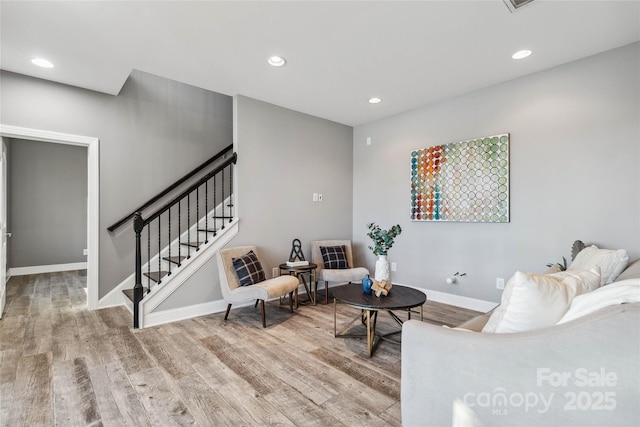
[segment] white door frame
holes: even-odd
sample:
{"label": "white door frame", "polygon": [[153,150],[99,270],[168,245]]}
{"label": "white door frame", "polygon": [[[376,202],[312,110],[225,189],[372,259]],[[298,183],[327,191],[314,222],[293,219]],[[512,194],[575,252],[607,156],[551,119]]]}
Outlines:
{"label": "white door frame", "polygon": [[15,126],[0,124],[0,137],[21,139],[87,147],[88,155],[88,186],[87,219],[87,305],[90,310],[98,308],[99,278],[99,163],[99,138],[69,134]]}
{"label": "white door frame", "polygon": [[0,138],[1,145],[0,162],[0,195],[3,195],[0,199],[0,247],[2,251],[0,254],[0,318],[1,320],[5,308],[6,300],[7,266],[7,239],[8,235],[6,226],[7,218],[7,151],[4,139]]}

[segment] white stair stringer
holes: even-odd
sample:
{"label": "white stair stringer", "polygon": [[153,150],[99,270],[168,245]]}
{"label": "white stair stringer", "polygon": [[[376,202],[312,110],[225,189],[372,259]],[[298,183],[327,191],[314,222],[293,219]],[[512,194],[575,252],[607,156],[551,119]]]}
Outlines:
{"label": "white stair stringer", "polygon": [[[141,328],[153,326],[162,323],[181,320],[186,318],[210,314],[219,310],[207,311],[206,307],[202,307],[198,310],[190,310],[191,315],[187,316],[178,310],[172,310],[175,314],[175,318],[171,318],[171,314],[167,314],[163,315],[161,320],[156,316],[152,315],[154,310],[177,290],[195,273],[206,263],[210,260],[234,237],[238,234],[239,227],[238,223],[239,221],[236,217],[232,222],[227,224],[223,230],[219,230],[216,236],[209,239],[209,242],[200,246],[200,250],[192,254],[191,258],[183,261],[181,267],[173,272],[171,276],[164,276],[161,286],[155,286],[150,293],[146,294],[139,306],[139,312],[141,316],[139,320],[139,327]],[[133,310],[133,305],[131,302],[131,310]]]}

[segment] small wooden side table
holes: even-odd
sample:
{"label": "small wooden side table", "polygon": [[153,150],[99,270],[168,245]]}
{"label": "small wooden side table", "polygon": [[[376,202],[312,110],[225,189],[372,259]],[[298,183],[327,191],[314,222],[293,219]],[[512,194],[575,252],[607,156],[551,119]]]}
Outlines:
{"label": "small wooden side table", "polygon": [[[301,280],[305,288],[305,290],[310,301],[315,305],[316,303],[316,294],[311,292],[310,284],[315,282],[316,278],[316,274],[317,264],[313,263],[309,263],[308,265],[300,266],[289,266],[285,263],[279,265],[279,273],[287,272],[290,275],[294,275]],[[306,281],[305,275],[309,275],[309,282]]]}

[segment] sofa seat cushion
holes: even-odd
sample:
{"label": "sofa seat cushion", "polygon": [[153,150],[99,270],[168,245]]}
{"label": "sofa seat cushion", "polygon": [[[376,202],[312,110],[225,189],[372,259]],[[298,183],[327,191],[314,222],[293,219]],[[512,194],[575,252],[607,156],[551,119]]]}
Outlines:
{"label": "sofa seat cushion", "polygon": [[598,267],[589,270],[579,271],[568,271],[551,274],[537,274],[517,271],[506,285],[502,297],[501,303],[492,313],[482,332],[497,333],[508,333],[521,332],[548,327],[555,325],[567,311],[574,297],[598,288],[600,284],[600,276]]}
{"label": "sofa seat cushion", "polygon": [[241,286],[231,291],[231,297],[229,302],[241,302],[252,299],[259,300],[257,299],[266,300],[279,297],[293,291],[299,287],[299,281],[296,276],[284,275],[269,279],[250,286]]}
{"label": "sofa seat cushion", "polygon": [[365,276],[369,274],[368,268],[360,267],[353,268],[332,270],[328,269],[323,269],[318,272],[318,281],[337,282],[358,282],[362,280]]}

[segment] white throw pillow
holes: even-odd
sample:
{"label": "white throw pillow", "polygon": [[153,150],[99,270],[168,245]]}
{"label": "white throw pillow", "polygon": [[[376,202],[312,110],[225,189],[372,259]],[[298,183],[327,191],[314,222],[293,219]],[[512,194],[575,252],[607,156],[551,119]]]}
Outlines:
{"label": "white throw pillow", "polygon": [[501,303],[492,314],[482,332],[501,333],[523,332],[555,325],[567,311],[574,297],[598,288],[600,284],[600,275],[598,267],[583,271],[567,271],[550,274],[541,274],[527,273],[518,271],[508,282],[503,293]]}
{"label": "white throw pillow", "polygon": [[601,281],[601,285],[609,284],[615,281],[628,264],[629,258],[626,250],[622,249],[616,250],[600,249],[596,246],[592,245],[579,252],[575,259],[566,270],[570,271],[581,270],[586,270],[596,266],[600,267]]}
{"label": "white throw pillow", "polygon": [[572,302],[570,308],[560,320],[558,324],[564,323],[592,313],[602,308],[619,304],[640,302],[640,278],[634,278],[621,281],[618,281],[607,286],[602,287],[592,292],[577,296]]}

